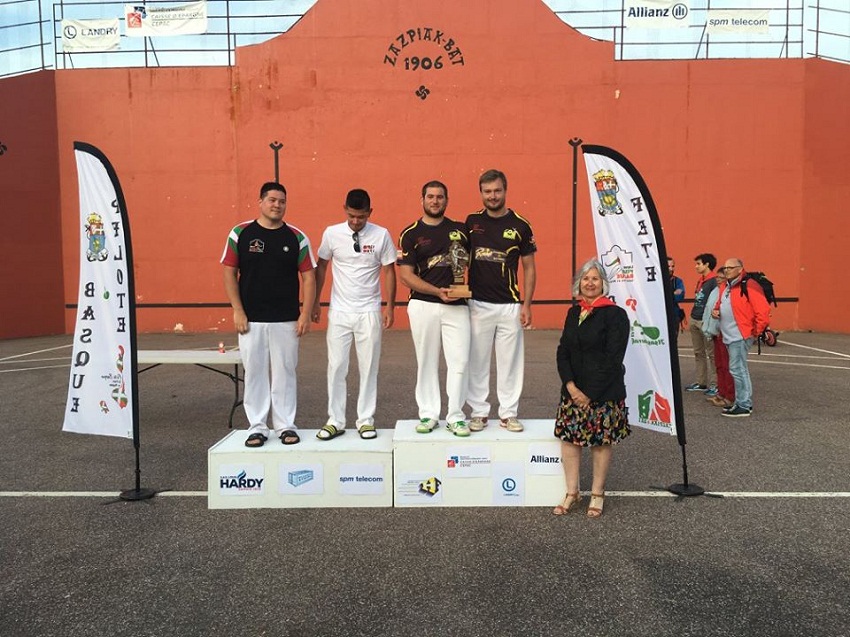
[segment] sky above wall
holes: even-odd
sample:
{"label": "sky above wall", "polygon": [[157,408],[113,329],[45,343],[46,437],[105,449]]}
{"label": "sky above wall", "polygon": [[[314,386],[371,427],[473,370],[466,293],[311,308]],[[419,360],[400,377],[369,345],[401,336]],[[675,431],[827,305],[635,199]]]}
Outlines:
{"label": "sky above wall", "polygon": [[[49,68],[84,68],[146,66],[227,65],[234,62],[233,48],[264,41],[288,31],[318,0],[208,0],[208,31],[205,35],[146,38],[132,38],[123,35],[124,2],[107,2],[103,0],[76,0],[72,3],[50,0],[0,0],[0,77]],[[690,9],[678,28],[623,28],[623,9],[625,0],[542,0],[562,21],[590,37],[614,42],[616,59],[782,58],[820,57],[850,63],[850,6],[846,0],[818,0],[819,11],[807,0],[689,0],[683,3]],[[119,18],[122,31],[119,49],[108,53],[63,54],[61,40],[62,18],[85,19]],[[765,33],[744,33],[706,34],[706,22],[711,12],[743,9],[768,11],[769,27]],[[149,2],[150,7],[181,4],[183,0],[165,3]]]}

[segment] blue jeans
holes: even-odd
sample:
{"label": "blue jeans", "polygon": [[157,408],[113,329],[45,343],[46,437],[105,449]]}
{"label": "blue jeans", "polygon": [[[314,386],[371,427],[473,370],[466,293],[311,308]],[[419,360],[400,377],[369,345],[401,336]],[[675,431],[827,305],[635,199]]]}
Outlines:
{"label": "blue jeans", "polygon": [[748,369],[747,358],[748,353],[754,341],[751,337],[747,339],[739,340],[727,344],[727,348],[729,356],[729,371],[734,381],[735,395],[735,404],[740,407],[750,410],[752,409],[752,385]]}

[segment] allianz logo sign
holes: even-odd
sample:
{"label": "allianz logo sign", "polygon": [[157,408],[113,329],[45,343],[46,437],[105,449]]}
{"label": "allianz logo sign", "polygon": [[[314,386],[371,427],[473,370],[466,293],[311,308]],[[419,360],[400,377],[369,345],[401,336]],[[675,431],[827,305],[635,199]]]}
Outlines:
{"label": "allianz logo sign", "polygon": [[536,455],[531,455],[530,459],[530,463],[547,464],[560,464],[561,460],[559,456]]}

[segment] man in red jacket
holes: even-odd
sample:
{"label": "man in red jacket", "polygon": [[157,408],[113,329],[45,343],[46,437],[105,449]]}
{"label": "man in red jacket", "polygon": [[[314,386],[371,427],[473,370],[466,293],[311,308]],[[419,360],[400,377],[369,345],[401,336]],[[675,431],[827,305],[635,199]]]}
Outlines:
{"label": "man in red jacket", "polygon": [[748,352],[754,342],[769,324],[770,311],[768,303],[761,288],[755,280],[748,279],[741,260],[737,258],[729,258],[725,263],[726,282],[721,284],[719,299],[712,311],[712,315],[719,319],[721,336],[729,354],[729,371],[735,384],[735,405],[723,410],[723,415],[729,417],[748,417],[752,411],[752,388],[747,361]]}

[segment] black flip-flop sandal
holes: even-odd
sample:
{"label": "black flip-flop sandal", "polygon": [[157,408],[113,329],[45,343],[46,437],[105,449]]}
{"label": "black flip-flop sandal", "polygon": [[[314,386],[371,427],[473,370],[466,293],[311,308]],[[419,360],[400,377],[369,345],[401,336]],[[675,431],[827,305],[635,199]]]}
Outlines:
{"label": "black flip-flop sandal", "polygon": [[[251,448],[258,448],[262,447],[267,440],[266,436],[260,433],[254,433],[249,435],[245,442],[245,446]],[[255,441],[257,441],[255,445]]]}
{"label": "black flip-flop sandal", "polygon": [[292,445],[296,444],[300,442],[300,438],[295,430],[285,430],[281,433],[280,438],[282,444],[287,445]]}
{"label": "black flip-flop sandal", "polygon": [[318,431],[316,437],[321,440],[326,441],[342,435],[346,432],[344,431],[346,430],[338,428],[334,425],[330,424],[326,424]]}
{"label": "black flip-flop sandal", "polygon": [[373,439],[377,437],[377,433],[376,428],[372,425],[365,424],[358,428],[358,433],[362,439]]}

